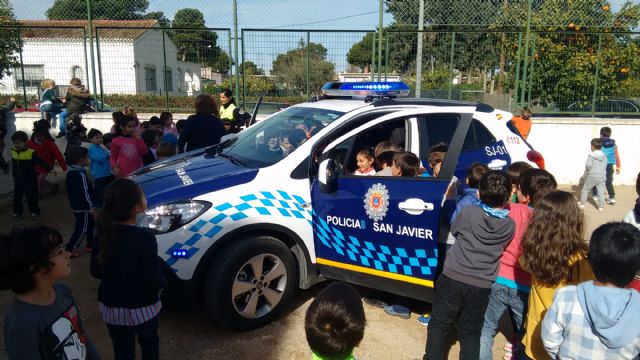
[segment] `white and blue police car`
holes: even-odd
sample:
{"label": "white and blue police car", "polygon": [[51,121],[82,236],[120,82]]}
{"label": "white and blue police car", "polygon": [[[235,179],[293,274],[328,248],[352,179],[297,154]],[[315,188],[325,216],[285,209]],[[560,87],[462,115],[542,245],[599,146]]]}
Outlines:
{"label": "white and blue police car", "polygon": [[[132,177],[143,187],[149,207],[137,222],[156,234],[159,254],[169,282],[165,300],[202,306],[215,319],[230,327],[246,330],[262,326],[273,320],[288,302],[295,288],[307,288],[324,279],[337,279],[424,301],[433,299],[434,272],[437,266],[437,238],[442,231],[441,210],[447,190],[456,177],[464,179],[471,163],[481,162],[500,170],[514,161],[526,161],[541,167],[544,160],[509,124],[512,115],[483,104],[454,101],[398,98],[410,89],[403,83],[329,83],[323,87],[325,98],[286,108],[211,148],[185,153],[142,169]],[[357,152],[387,140],[426,161],[431,146],[444,143],[449,147],[438,177],[413,177],[354,176]]]}

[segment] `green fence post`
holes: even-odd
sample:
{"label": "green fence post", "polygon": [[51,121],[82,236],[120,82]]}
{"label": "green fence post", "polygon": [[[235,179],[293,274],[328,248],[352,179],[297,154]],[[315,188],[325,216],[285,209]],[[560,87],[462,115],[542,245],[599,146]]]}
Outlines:
{"label": "green fence post", "polygon": [[229,88],[232,88],[232,68],[233,64],[232,49],[232,41],[231,30],[229,30],[228,33],[228,48],[229,68]]}
{"label": "green fence post", "polygon": [[526,84],[527,78],[529,49],[530,39],[531,22],[532,14],[532,6],[533,0],[528,0],[528,5],[527,20],[525,40],[525,53],[523,74],[522,78],[523,80],[521,86],[521,100],[524,101],[525,99]]}
{"label": "green fence post", "polygon": [[[99,34],[99,30],[100,29],[96,28],[96,46],[98,70],[99,83],[100,87],[100,95],[101,103],[104,104],[104,92],[102,75],[101,56],[100,49]],[[100,105],[100,110],[103,110],[101,109],[103,105]],[[95,81],[95,74],[94,76],[94,83]]]}
{"label": "green fence post", "polygon": [[234,93],[237,94],[239,93],[239,75],[238,68],[239,70],[238,59],[238,33],[237,10],[237,0],[233,0],[233,12],[234,38],[234,54],[235,76],[235,80],[236,80]]}
{"label": "green fence post", "polygon": [[21,34],[21,28],[18,24],[17,28],[17,36],[19,48],[19,52],[20,66],[22,79],[23,97],[23,102],[25,111],[26,111],[28,106],[26,90],[25,76],[24,69],[22,45]]}
{"label": "green fence post", "polygon": [[602,33],[599,33],[598,39],[597,60],[596,65],[596,69],[594,81],[594,86],[592,98],[592,107],[591,105],[592,113],[592,117],[596,110],[598,90],[599,76],[601,64],[601,53],[602,37]]}
{"label": "green fence post", "polygon": [[377,76],[378,81],[381,81],[381,75],[382,53],[382,38],[384,30],[383,27],[383,10],[384,12],[383,0],[379,0],[379,23],[378,27],[379,31],[378,44],[378,60],[377,65],[378,69],[378,78]]}
{"label": "green fence post", "polygon": [[247,84],[246,86],[245,65],[245,44],[244,46],[245,34],[244,29],[242,29],[241,32],[241,36],[242,40],[241,45],[241,50],[242,58],[243,60],[241,64],[242,66],[242,82],[243,86],[242,95],[242,99],[241,103],[244,107],[246,96],[246,92]]}
{"label": "green fence post", "polygon": [[385,42],[385,82],[387,81],[388,71],[389,65],[388,67],[389,48],[389,34],[388,32],[386,33]]}
{"label": "green fence post", "polygon": [[518,32],[518,45],[516,59],[516,76],[514,84],[514,90],[516,107],[519,108],[519,95],[520,73],[521,56],[522,38],[522,32]]}
{"label": "green fence post", "polygon": [[311,100],[310,99],[310,33],[311,32],[307,31],[306,44],[306,91],[307,101]]}
{"label": "green fence post", "polygon": [[[93,93],[97,94],[95,75],[95,64],[93,46],[93,36],[92,13],[92,0],[86,0],[87,6],[87,13],[88,23],[90,50],[91,63],[94,76],[92,77]],[[98,110],[102,110],[102,105],[100,104],[97,106]]]}
{"label": "green fence post", "polygon": [[451,100],[452,96],[452,90],[453,72],[453,68],[455,47],[455,43],[456,33],[452,31],[452,37],[450,55],[449,74],[448,95],[448,99]]}
{"label": "green fence post", "polygon": [[376,32],[373,32],[372,47],[372,53],[370,70],[371,74],[371,81],[374,81],[375,79],[374,66],[375,61],[376,45]]}
{"label": "green fence post", "polygon": [[536,45],[536,36],[535,32],[532,36],[532,43],[533,41],[532,49],[531,66],[530,71],[527,82],[528,82],[528,89],[527,104],[531,104],[531,97],[532,87],[534,72],[535,57]]}
{"label": "green fence post", "polygon": [[[83,51],[85,68],[86,78],[86,83],[88,84],[90,80],[89,70],[89,66],[87,54],[87,29],[83,27],[82,29],[83,31]],[[96,89],[94,89],[95,93]]]}
{"label": "green fence post", "polygon": [[168,88],[167,69],[166,52],[165,35],[165,31],[163,27],[162,32],[162,38],[163,60],[163,65],[164,69],[163,76],[164,81],[165,99],[166,111],[169,111],[169,92]]}

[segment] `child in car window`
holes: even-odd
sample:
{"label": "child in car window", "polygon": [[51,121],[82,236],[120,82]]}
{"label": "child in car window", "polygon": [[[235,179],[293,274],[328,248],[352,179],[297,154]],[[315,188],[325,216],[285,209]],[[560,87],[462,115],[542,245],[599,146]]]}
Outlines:
{"label": "child in car window", "polygon": [[399,152],[394,154],[392,168],[392,176],[412,177],[417,175],[420,164],[418,157],[414,154],[410,152]]}
{"label": "child in car window", "polygon": [[376,156],[376,165],[379,170],[376,174],[378,176],[393,176],[392,172],[393,158],[395,154],[395,151],[385,151]]}
{"label": "child in car window", "polygon": [[356,162],[357,168],[353,175],[362,176],[373,176],[377,174],[373,166],[375,160],[370,150],[368,149],[364,149],[359,151],[356,157]]}

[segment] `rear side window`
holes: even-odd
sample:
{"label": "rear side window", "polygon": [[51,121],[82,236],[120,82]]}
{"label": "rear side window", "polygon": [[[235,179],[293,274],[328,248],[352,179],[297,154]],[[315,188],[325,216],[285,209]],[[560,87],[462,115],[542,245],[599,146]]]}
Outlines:
{"label": "rear side window", "polygon": [[[473,150],[487,146],[492,144],[496,142],[496,139],[493,135],[479,120],[473,119],[465,138],[462,150],[463,152]],[[514,133],[519,134],[515,127],[511,126],[510,128]]]}

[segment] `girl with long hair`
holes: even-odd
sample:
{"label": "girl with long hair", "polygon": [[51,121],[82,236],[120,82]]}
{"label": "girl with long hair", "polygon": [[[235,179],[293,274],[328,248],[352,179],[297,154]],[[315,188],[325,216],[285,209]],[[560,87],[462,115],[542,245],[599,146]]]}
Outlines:
{"label": "girl with long hair", "polygon": [[532,280],[531,290],[528,302],[528,311],[526,319],[526,332],[523,340],[526,355],[530,358],[537,359],[550,359],[543,346],[541,336],[541,322],[544,315],[551,305],[556,289],[572,284],[594,279],[594,274],[587,260],[588,250],[588,245],[584,237],[584,216],[572,194],[564,191],[553,191],[546,195],[535,208],[532,218],[524,235],[521,262],[523,268],[531,274]]}
{"label": "girl with long hair", "polygon": [[91,258],[91,275],[101,280],[98,292],[99,307],[103,320],[106,324],[113,344],[115,359],[135,359],[135,341],[136,335],[142,352],[142,359],[159,359],[158,319],[161,308],[160,291],[166,284],[157,255],[157,243],[154,235],[147,230],[136,226],[136,216],[146,210],[146,199],[140,186],[130,179],[117,179],[105,189],[103,209],[99,212],[96,223],[97,229],[98,245]]}

